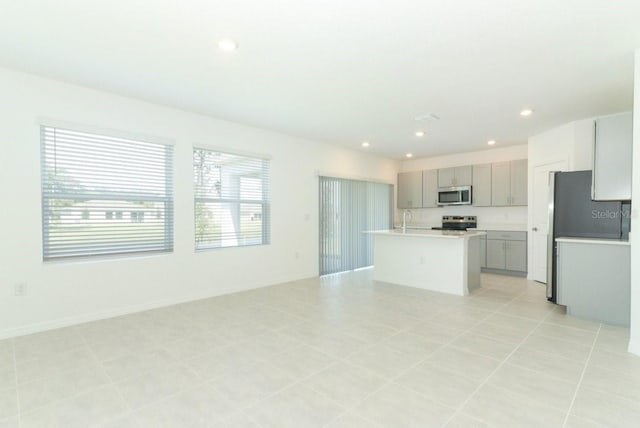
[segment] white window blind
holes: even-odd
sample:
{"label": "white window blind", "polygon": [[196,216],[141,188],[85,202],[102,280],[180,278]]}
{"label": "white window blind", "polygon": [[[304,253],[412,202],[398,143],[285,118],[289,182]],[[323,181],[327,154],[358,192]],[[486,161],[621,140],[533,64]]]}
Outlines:
{"label": "white window blind", "polygon": [[43,260],[49,260],[76,257],[148,252],[173,251],[173,147],[168,145],[45,126],[41,126],[42,217],[43,231]]}
{"label": "white window blind", "polygon": [[390,229],[392,224],[393,204],[393,185],[361,181],[320,176],[319,183],[320,233],[319,263],[321,275],[351,270],[373,265],[373,236],[362,232],[371,230]]}
{"label": "white window blind", "polygon": [[267,159],[240,155],[199,148],[194,148],[193,155],[195,198],[195,249],[201,249],[270,244],[270,187],[269,183],[270,163]]}

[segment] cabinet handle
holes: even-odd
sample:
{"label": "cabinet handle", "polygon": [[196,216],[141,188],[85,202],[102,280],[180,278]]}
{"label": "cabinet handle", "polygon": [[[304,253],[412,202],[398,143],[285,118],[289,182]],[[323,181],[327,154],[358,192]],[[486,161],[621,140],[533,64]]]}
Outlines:
{"label": "cabinet handle", "polygon": [[533,231],[535,232],[539,230],[538,229],[537,227],[533,227],[532,230]]}

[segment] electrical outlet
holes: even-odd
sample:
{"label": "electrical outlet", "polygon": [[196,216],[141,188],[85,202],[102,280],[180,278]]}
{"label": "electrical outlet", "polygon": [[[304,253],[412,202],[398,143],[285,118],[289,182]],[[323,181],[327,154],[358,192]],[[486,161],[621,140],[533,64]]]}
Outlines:
{"label": "electrical outlet", "polygon": [[15,296],[23,296],[27,294],[27,283],[23,282],[15,284],[14,293],[15,291]]}

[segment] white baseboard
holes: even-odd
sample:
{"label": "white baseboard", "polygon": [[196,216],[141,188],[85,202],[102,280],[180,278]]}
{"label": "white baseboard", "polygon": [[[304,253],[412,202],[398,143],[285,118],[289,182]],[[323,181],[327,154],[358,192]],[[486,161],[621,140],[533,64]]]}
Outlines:
{"label": "white baseboard", "polygon": [[640,356],[640,342],[630,340],[629,343],[628,348],[628,352]]}
{"label": "white baseboard", "polygon": [[285,278],[281,278],[267,284],[262,283],[246,285],[242,287],[229,288],[172,299],[165,299],[124,307],[103,311],[72,316],[49,321],[30,324],[10,329],[0,330],[0,340],[67,327],[93,321],[101,320],[143,311],[165,307],[193,301],[265,287],[282,283],[312,278],[306,274],[302,274],[298,276],[289,276]]}

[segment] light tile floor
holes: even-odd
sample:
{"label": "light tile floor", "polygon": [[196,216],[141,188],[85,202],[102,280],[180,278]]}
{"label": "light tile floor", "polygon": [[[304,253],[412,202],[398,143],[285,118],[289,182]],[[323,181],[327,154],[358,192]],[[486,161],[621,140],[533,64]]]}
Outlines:
{"label": "light tile floor", "polygon": [[27,427],[319,427],[557,427],[640,426],[640,359],[625,352],[628,330],[568,317],[561,307],[546,303],[543,285],[517,278],[483,274],[481,289],[464,298],[371,281],[371,269],[350,273],[287,283],[7,340],[0,342],[0,428]]}

